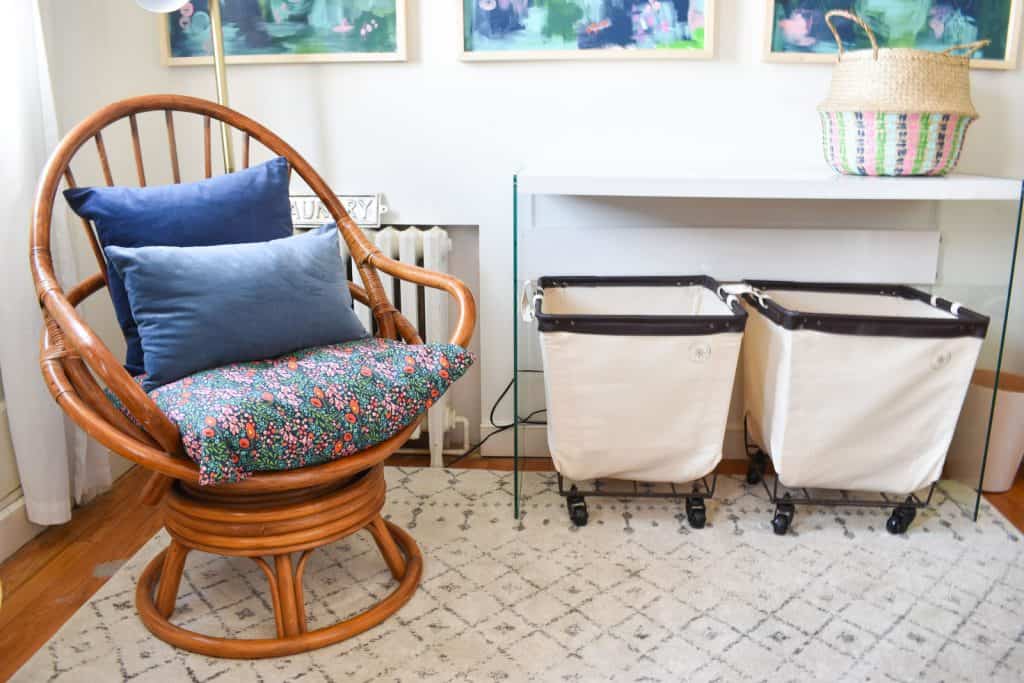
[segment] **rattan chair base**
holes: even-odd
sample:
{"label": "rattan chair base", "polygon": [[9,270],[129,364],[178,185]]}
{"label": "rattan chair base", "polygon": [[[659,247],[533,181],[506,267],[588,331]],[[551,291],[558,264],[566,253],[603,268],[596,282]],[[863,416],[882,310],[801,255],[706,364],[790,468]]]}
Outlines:
{"label": "rattan chair base", "polygon": [[[280,494],[237,494],[227,486],[206,491],[178,483],[167,495],[165,526],[172,538],[171,544],[149,562],[139,579],[135,598],[141,620],[156,637],[178,648],[213,657],[249,659],[293,655],[343,641],[376,626],[399,610],[414,595],[422,575],[423,557],[411,535],[380,517],[385,490],[382,466],[378,466],[336,484]],[[267,575],[275,616],[277,638],[237,639],[209,636],[188,630],[170,622],[187,554],[194,550],[253,559]],[[307,630],[302,583],[306,563],[313,550],[364,529],[370,532],[398,586],[385,598],[354,617],[316,630]]]}

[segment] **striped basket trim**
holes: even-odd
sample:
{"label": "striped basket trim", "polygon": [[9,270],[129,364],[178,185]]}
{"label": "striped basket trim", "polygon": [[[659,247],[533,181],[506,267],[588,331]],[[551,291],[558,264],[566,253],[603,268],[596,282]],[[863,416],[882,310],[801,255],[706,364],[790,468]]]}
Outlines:
{"label": "striped basket trim", "polygon": [[833,169],[842,174],[876,176],[942,175],[951,171],[958,162],[967,130],[974,117],[944,113],[834,112],[820,112],[824,157]]}

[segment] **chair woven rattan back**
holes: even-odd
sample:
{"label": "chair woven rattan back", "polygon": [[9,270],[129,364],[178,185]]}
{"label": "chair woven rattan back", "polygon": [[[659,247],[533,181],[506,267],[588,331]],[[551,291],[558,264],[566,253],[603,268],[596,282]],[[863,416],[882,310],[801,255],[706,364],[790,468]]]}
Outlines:
{"label": "chair woven rattan back", "polygon": [[[105,184],[115,183],[107,147],[114,135],[103,135],[111,125],[127,117],[136,176],[130,181],[146,186],[147,170],[139,121],[145,116],[160,117],[166,128],[166,158],[148,161],[151,174],[157,163],[169,165],[174,182],[182,181],[176,123],[184,116],[198,116],[202,122],[203,173],[208,179],[213,173],[212,121],[228,124],[233,144],[240,138],[242,167],[248,167],[257,144],[288,160],[292,170],[313,190],[336,221],[357,267],[363,286],[349,283],[354,298],[371,307],[379,336],[420,343],[415,327],[393,307],[384,291],[378,271],[447,292],[455,298],[460,312],[451,342],[467,345],[476,320],[473,296],[463,283],[448,275],[396,262],[383,256],[355,224],[324,180],[296,151],[272,131],[248,117],[210,101],[179,95],[150,95],[120,101],[103,108],[72,129],[56,149],[45,168],[39,184],[32,219],[31,266],[46,325],[42,345],[42,371],[54,397],[79,426],[112,450],[163,475],[191,482],[197,481],[197,467],[182,456],[179,432],[127,372],[75,309],[83,300],[106,286],[106,264],[93,227],[85,218],[82,223],[100,270],[65,292],[59,283],[50,247],[51,222],[60,186],[76,187],[72,163],[85,154],[96,154]],[[239,490],[264,491],[303,487],[357,471],[373,464],[384,454],[375,451],[327,465],[289,472],[258,475],[234,487]],[[100,382],[116,394],[142,427],[137,426],[115,410],[100,388]]]}

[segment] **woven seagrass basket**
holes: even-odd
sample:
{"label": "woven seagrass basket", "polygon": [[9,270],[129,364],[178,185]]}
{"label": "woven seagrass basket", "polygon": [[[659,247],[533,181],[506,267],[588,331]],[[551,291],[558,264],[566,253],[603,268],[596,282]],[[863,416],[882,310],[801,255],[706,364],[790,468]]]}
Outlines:
{"label": "woven seagrass basket", "polygon": [[[826,13],[826,21],[838,44],[838,60],[833,70],[830,92],[818,108],[823,130],[823,147],[826,160],[836,172],[843,174],[877,176],[945,175],[957,164],[968,127],[979,116],[970,99],[969,55],[988,44],[987,40],[951,47],[941,53],[905,48],[879,48],[873,30],[858,16],[840,9]],[[846,52],[832,19],[841,16],[856,23],[868,36],[873,49]],[[963,55],[951,54],[963,50]]]}

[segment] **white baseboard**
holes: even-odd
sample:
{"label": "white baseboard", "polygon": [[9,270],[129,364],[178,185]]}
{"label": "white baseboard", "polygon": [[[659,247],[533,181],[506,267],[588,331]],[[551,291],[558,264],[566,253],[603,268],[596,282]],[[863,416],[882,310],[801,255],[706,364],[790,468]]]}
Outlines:
{"label": "white baseboard", "polygon": [[[28,520],[26,507],[24,498],[19,489],[5,499],[0,501],[0,563],[12,555],[26,543],[48,527],[35,524]],[[114,482],[133,467],[134,463],[111,452],[110,457],[111,477]]]}
{"label": "white baseboard", "polygon": [[24,498],[18,492],[17,496],[0,510],[0,562],[4,561],[31,539],[43,531],[47,527],[34,524],[28,520]]}
{"label": "white baseboard", "polygon": [[112,452],[109,452],[111,472],[111,480],[115,482],[132,468],[135,464],[134,462],[118,455]]}
{"label": "white baseboard", "polygon": [[[526,425],[520,428],[521,440],[520,453],[527,457],[550,458],[546,435],[546,427],[542,425]],[[489,438],[481,449],[481,457],[512,457],[514,450],[513,430],[507,429]],[[743,424],[729,424],[726,430],[723,458],[728,459],[742,459],[746,458],[743,440]],[[489,424],[479,426],[482,438],[495,431]]]}

